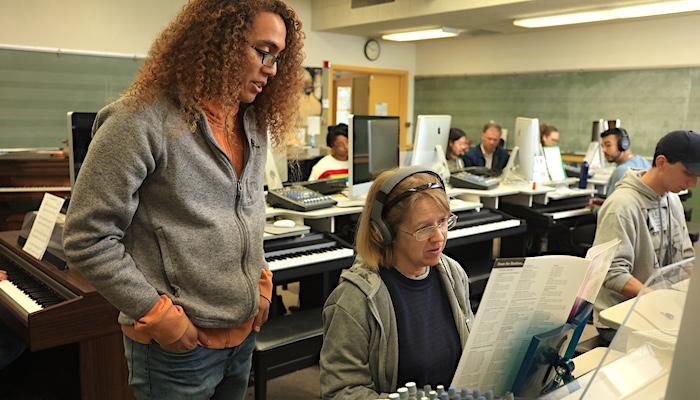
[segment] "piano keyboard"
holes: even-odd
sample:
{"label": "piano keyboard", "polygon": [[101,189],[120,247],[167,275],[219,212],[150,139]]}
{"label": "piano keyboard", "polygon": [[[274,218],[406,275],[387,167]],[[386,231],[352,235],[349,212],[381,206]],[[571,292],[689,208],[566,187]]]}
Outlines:
{"label": "piano keyboard", "polygon": [[580,208],[548,213],[544,213],[542,214],[548,216],[555,220],[560,220],[558,219],[568,218],[585,215],[591,214],[592,210],[589,208],[583,207],[585,208]]}
{"label": "piano keyboard", "polygon": [[329,261],[354,256],[354,250],[349,248],[333,246],[331,247],[305,251],[284,255],[274,256],[267,259],[269,265],[269,269],[273,271],[301,266],[316,263]]}
{"label": "piano keyboard", "polygon": [[519,219],[509,219],[507,220],[477,225],[463,228],[451,229],[448,233],[448,240],[450,239],[476,235],[483,233],[495,231],[520,226],[521,222]]}
{"label": "piano keyboard", "polygon": [[8,280],[0,281],[0,290],[11,298],[15,303],[29,314],[41,310],[43,307],[23,291],[17,286]]}
{"label": "piano keyboard", "polygon": [[28,314],[30,314],[55,304],[58,304],[66,300],[64,298],[30,275],[20,268],[18,268],[9,263],[0,262],[0,268],[6,271],[9,279],[0,282],[0,296],[5,295]]}
{"label": "piano keyboard", "polygon": [[17,186],[15,187],[0,187],[0,193],[18,193],[41,192],[67,192],[71,191],[71,186]]}

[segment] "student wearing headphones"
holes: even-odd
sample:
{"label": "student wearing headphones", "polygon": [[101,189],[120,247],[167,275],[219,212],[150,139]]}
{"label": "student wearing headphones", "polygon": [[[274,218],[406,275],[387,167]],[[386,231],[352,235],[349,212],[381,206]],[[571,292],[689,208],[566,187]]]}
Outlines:
{"label": "student wearing headphones", "polygon": [[[607,187],[606,197],[609,197],[615,189],[615,185],[624,175],[628,168],[632,168],[649,169],[651,165],[649,161],[640,156],[635,156],[632,152],[630,139],[626,130],[622,128],[612,128],[601,133],[603,151],[607,161],[617,165],[609,180]],[[601,198],[592,198],[589,203],[589,207],[594,207],[602,205],[604,200]]]}
{"label": "student wearing headphones", "polygon": [[[451,212],[443,181],[437,173],[424,167],[416,166],[396,169],[382,173],[374,182],[367,195],[366,206],[360,218],[356,240],[357,259],[351,269],[342,275],[343,280],[328,298],[323,310],[324,340],[320,360],[320,378],[322,399],[363,399],[384,398],[407,382],[415,382],[420,387],[426,384],[449,385],[456,370],[474,318],[470,305],[468,279],[464,270],[457,262],[442,254],[447,238],[447,232],[457,221]],[[434,340],[437,331],[441,340]]]}
{"label": "student wearing headphones", "polygon": [[[668,133],[656,145],[653,164],[647,171],[629,169],[619,183],[613,195],[607,198],[598,215],[598,227],[593,246],[615,239],[621,240],[595,302],[594,321],[602,338],[611,342],[616,332],[599,321],[599,312],[640,294],[644,284],[659,268],[694,257],[695,253],[688,231],[682,204],[677,193],[697,186],[700,169],[700,134],[692,131],[681,130]],[[691,262],[684,266],[693,266]]]}
{"label": "student wearing headphones", "polygon": [[308,180],[313,181],[326,178],[337,178],[344,177],[347,182],[348,174],[348,125],[341,123],[335,126],[329,126],[326,138],[326,144],[330,149],[331,153],[320,159],[313,167]]}

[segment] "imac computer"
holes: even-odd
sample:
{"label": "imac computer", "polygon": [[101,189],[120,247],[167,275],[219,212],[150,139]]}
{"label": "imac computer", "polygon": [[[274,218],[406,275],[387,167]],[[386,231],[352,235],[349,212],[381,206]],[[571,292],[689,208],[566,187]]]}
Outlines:
{"label": "imac computer", "polygon": [[533,180],[535,165],[535,156],[542,155],[540,148],[539,133],[539,122],[538,118],[533,118],[517,117],[515,122],[514,137],[514,146],[519,150],[512,155],[513,161],[511,169],[524,181],[529,182]]}
{"label": "imac computer", "polygon": [[391,116],[370,116],[350,115],[348,129],[348,155],[349,159],[348,168],[348,198],[352,200],[359,199],[368,192],[374,178],[382,172],[399,166],[400,118]]}
{"label": "imac computer", "polygon": [[92,128],[96,117],[96,113],[90,112],[67,112],[68,132],[69,164],[70,181],[71,189],[73,189],[80,169],[85,158],[92,138]]}
{"label": "imac computer", "polygon": [[446,161],[446,152],[449,140],[449,134],[451,122],[451,115],[417,115],[416,131],[414,143],[415,143],[411,165],[418,165],[432,168],[442,176],[444,180],[449,179],[449,168]]}

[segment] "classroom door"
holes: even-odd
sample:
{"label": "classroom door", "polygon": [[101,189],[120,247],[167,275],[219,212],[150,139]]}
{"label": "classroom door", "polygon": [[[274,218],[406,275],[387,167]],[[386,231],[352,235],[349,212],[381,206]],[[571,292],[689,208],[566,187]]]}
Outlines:
{"label": "classroom door", "polygon": [[339,87],[347,86],[350,78],[352,82],[352,112],[359,115],[380,115],[399,116],[401,121],[400,142],[401,149],[408,149],[406,131],[408,122],[408,71],[375,69],[361,67],[339,66],[333,65],[330,72],[333,82],[332,86],[333,94],[330,98],[330,112],[331,124],[337,124],[337,104],[338,100],[337,91]]}

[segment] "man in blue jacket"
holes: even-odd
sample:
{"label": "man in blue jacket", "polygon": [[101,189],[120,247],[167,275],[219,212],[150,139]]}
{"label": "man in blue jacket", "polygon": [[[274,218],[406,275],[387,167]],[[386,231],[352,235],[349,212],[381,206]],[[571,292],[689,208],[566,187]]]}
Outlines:
{"label": "man in blue jacket", "polygon": [[489,168],[495,170],[502,170],[508,162],[509,156],[508,152],[500,145],[502,131],[501,126],[493,122],[489,122],[484,127],[482,133],[482,140],[480,145],[474,147],[462,156],[465,167],[479,166]]}

